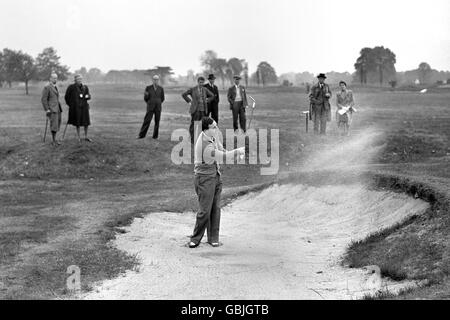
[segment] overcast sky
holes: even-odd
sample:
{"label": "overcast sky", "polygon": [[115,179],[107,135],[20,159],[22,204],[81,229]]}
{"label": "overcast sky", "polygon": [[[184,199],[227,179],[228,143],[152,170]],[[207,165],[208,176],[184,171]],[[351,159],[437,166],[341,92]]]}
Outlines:
{"label": "overcast sky", "polygon": [[293,71],[310,71],[314,73],[332,71],[353,71],[353,65],[362,47],[382,45],[391,49],[397,56],[397,71],[415,69],[424,60],[437,70],[450,70],[450,0],[442,0],[217,0],[38,0],[2,0],[0,14],[0,48],[20,49],[34,56],[44,48],[50,46],[55,47],[62,58],[62,62],[70,67],[72,71],[81,67],[98,67],[104,71],[112,69],[147,69],[159,65],[170,65],[177,74],[185,74],[190,69],[201,71],[199,57],[205,50],[212,49],[225,58],[237,57],[247,59],[252,73],[259,62],[267,61],[274,66],[278,74]]}

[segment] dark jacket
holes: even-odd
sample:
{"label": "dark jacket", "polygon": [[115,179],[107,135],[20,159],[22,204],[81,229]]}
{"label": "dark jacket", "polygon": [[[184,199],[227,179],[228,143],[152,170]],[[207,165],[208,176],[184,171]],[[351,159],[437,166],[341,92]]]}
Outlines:
{"label": "dark jacket", "polygon": [[[318,82],[317,84],[313,85],[311,89],[309,97],[311,106],[310,114],[315,113],[318,108],[324,108],[324,109],[327,113],[328,122],[329,121],[331,121],[331,108],[329,100],[331,97],[332,93],[330,89],[328,84],[324,83],[322,88],[321,89],[319,83]],[[326,93],[330,93],[330,97],[325,97]]]}
{"label": "dark jacket", "polygon": [[89,105],[88,101],[92,98],[90,94],[89,89],[86,85],[82,85],[81,87],[76,84],[72,84],[67,88],[65,96],[65,101],[67,105],[71,108],[85,108],[89,109]]}
{"label": "dark jacket", "polygon": [[208,89],[208,90],[214,94],[214,99],[209,102],[210,105],[218,105],[220,100],[218,87],[216,85],[212,85],[209,83],[207,83],[204,87]]}
{"label": "dark jacket", "polygon": [[68,123],[77,126],[86,126],[90,125],[89,109],[90,107],[88,101],[91,100],[91,95],[89,91],[89,88],[85,85],[80,86],[76,84],[72,84],[67,88],[65,96],[65,101],[69,108],[69,112]]}
{"label": "dark jacket", "polygon": [[197,111],[198,111],[200,103],[202,102],[204,106],[204,110],[205,114],[208,114],[208,103],[212,100],[214,99],[214,94],[204,87],[202,87],[203,91],[202,89],[203,94],[201,95],[200,95],[198,86],[191,88],[182,94],[183,99],[188,103],[191,103],[190,109],[190,113],[193,114]]}
{"label": "dark jacket", "polygon": [[[229,88],[227,97],[230,105],[231,110],[232,108],[234,103],[237,95],[236,87],[234,84],[233,86]],[[240,85],[239,87],[243,103],[243,106],[246,107],[248,106],[246,91],[245,87],[244,87]]]}
{"label": "dark jacket", "polygon": [[151,85],[146,87],[144,96],[144,100],[147,104],[147,107],[149,111],[157,110],[161,111],[162,104],[165,100],[164,88],[158,85],[155,91],[154,85]]}

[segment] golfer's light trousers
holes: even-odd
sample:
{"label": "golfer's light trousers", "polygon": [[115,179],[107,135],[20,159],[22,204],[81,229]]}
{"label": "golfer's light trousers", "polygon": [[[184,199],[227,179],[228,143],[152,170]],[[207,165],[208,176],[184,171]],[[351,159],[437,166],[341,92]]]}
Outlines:
{"label": "golfer's light trousers", "polygon": [[195,175],[195,190],[198,196],[199,204],[199,211],[197,215],[194,231],[191,241],[197,244],[200,243],[207,228],[208,243],[219,243],[220,215],[220,203],[222,188],[221,176],[218,173],[216,176],[202,175]]}

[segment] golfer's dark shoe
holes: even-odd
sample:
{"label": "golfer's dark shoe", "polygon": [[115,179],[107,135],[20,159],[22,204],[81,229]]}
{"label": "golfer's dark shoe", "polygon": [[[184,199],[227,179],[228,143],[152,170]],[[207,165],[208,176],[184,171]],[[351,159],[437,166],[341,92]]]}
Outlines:
{"label": "golfer's dark shoe", "polygon": [[189,248],[195,248],[199,246],[199,243],[196,243],[192,241],[190,242],[189,243]]}
{"label": "golfer's dark shoe", "polygon": [[146,137],[139,136],[135,139],[138,140],[143,139]]}
{"label": "golfer's dark shoe", "polygon": [[90,142],[94,142],[89,138],[85,138],[85,141]]}

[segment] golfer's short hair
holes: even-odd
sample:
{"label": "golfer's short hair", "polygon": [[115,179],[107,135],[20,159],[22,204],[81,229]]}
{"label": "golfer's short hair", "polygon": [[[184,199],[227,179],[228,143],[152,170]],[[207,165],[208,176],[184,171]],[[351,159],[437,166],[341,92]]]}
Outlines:
{"label": "golfer's short hair", "polygon": [[197,80],[197,82],[204,81],[205,81],[205,78],[202,76],[200,76]]}
{"label": "golfer's short hair", "polygon": [[345,81],[341,81],[340,80],[339,85],[344,84],[346,87],[347,85]]}
{"label": "golfer's short hair", "polygon": [[211,125],[215,122],[214,121],[212,118],[208,117],[203,117],[202,120],[202,131],[208,130],[210,125]]}

